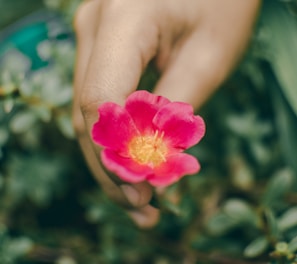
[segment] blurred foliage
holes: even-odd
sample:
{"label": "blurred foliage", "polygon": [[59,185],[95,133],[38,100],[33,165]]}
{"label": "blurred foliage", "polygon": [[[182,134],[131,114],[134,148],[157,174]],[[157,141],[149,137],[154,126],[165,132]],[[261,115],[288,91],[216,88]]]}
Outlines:
{"label": "blurred foliage", "polygon": [[[34,13],[13,25],[10,18],[20,16],[18,4],[23,1],[0,1],[1,7],[6,5],[6,13],[1,10],[2,20],[0,26],[12,24],[0,31],[0,239],[0,264],[31,264],[52,263],[56,264],[107,263],[202,264],[297,263],[297,195],[296,191],[297,155],[297,108],[295,62],[297,58],[297,33],[296,1],[264,1],[257,27],[247,54],[233,74],[200,112],[207,122],[207,134],[202,143],[188,151],[198,157],[203,168],[197,176],[188,177],[167,189],[159,198],[162,214],[160,223],[152,230],[138,230],[121,209],[109,201],[87,170],[74,137],[71,121],[72,82],[75,47],[70,21],[78,1],[70,0],[44,0],[43,10]],[[140,84],[141,89],[151,89],[159,76],[149,67]],[[41,4],[34,5],[34,0],[25,10],[39,9]]]}

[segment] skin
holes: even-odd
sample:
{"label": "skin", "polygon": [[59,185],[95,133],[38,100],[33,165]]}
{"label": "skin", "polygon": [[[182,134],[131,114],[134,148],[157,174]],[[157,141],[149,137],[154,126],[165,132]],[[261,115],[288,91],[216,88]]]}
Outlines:
{"label": "skin", "polygon": [[156,94],[165,96],[173,101],[182,101],[192,104],[196,110],[202,105],[228,76],[239,60],[247,46],[250,37],[260,4],[260,0],[161,0],[90,0],[82,3],[77,12],[74,22],[77,39],[77,53],[74,84],[73,124],[83,153],[91,171],[103,189],[110,198],[125,208],[131,217],[139,227],[144,228],[153,227],[158,221],[160,212],[149,204],[152,196],[152,187],[146,183],[130,184],[120,182],[102,168],[100,161],[100,148],[91,142],[90,133],[93,124],[98,118],[98,106],[104,102],[110,101],[123,105],[127,96],[132,92],[136,90],[141,76],[149,62],[153,60],[161,74],[160,78],[154,90]]}

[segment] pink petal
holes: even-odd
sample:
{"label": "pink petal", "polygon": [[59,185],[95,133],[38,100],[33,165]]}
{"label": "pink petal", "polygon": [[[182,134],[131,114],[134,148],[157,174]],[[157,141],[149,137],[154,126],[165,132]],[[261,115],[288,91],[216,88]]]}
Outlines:
{"label": "pink petal", "polygon": [[153,120],[153,122],[158,129],[164,133],[164,138],[169,139],[173,147],[184,149],[188,148],[198,143],[200,139],[204,136],[205,132],[205,124],[202,118],[193,114],[193,109],[191,105],[185,103],[179,102],[172,102],[162,107],[157,113]]}
{"label": "pink petal", "polygon": [[92,132],[92,137],[95,142],[101,146],[110,148],[116,150],[126,151],[127,147],[127,143],[131,138],[139,133],[135,126],[134,122],[128,112],[122,107],[116,104],[108,102],[101,105],[98,110],[99,114],[99,120],[93,125]]}
{"label": "pink petal", "polygon": [[172,155],[168,157],[167,161],[162,164],[154,169],[154,175],[149,176],[147,179],[148,182],[154,186],[167,186],[178,181],[181,178],[186,175],[193,174],[197,173],[200,169],[200,165],[195,157],[188,154],[182,153]]}
{"label": "pink petal", "polygon": [[153,172],[151,168],[147,166],[141,165],[133,161],[132,159],[123,157],[119,155],[115,152],[109,149],[104,149],[101,153],[101,157],[103,165],[110,171],[114,173],[121,179],[127,182],[136,183],[144,181],[148,175],[152,174]]}
{"label": "pink petal", "polygon": [[159,109],[170,102],[167,98],[153,94],[143,90],[140,90],[133,93],[127,98],[125,107],[130,114],[134,121],[137,127],[140,132],[151,132],[154,128],[152,122],[152,120]]}

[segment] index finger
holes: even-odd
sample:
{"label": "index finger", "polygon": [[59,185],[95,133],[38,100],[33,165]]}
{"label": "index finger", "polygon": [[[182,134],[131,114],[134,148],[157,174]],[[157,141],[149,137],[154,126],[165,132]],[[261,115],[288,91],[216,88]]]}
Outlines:
{"label": "index finger", "polygon": [[[87,128],[90,133],[93,124],[98,118],[97,110],[98,106],[104,102],[109,101],[122,105],[129,94],[137,89],[138,84],[142,74],[147,64],[154,56],[157,49],[158,38],[157,27],[150,21],[150,16],[148,10],[141,12],[140,8],[144,8],[146,5],[136,4],[130,5],[118,3],[115,4],[111,1],[106,4],[105,12],[102,16],[93,48],[91,53],[90,60],[81,93],[81,109],[84,116]],[[147,18],[142,16],[147,13]]]}

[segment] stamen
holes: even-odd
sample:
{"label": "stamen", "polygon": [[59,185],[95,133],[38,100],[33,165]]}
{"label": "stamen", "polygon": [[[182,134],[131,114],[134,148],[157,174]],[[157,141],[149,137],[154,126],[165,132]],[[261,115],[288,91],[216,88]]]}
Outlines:
{"label": "stamen", "polygon": [[159,131],[157,129],[154,134],[153,141],[154,142],[157,140]]}
{"label": "stamen", "polygon": [[168,150],[167,146],[163,140],[164,134],[163,130],[161,133],[157,130],[153,133],[155,134],[138,136],[133,138],[128,145],[129,153],[132,159],[141,164],[145,164],[153,167],[157,166],[161,163],[166,161],[166,157]]}
{"label": "stamen", "polygon": [[163,140],[164,135],[164,131],[162,131],[160,136],[157,140],[157,144],[162,142]]}

